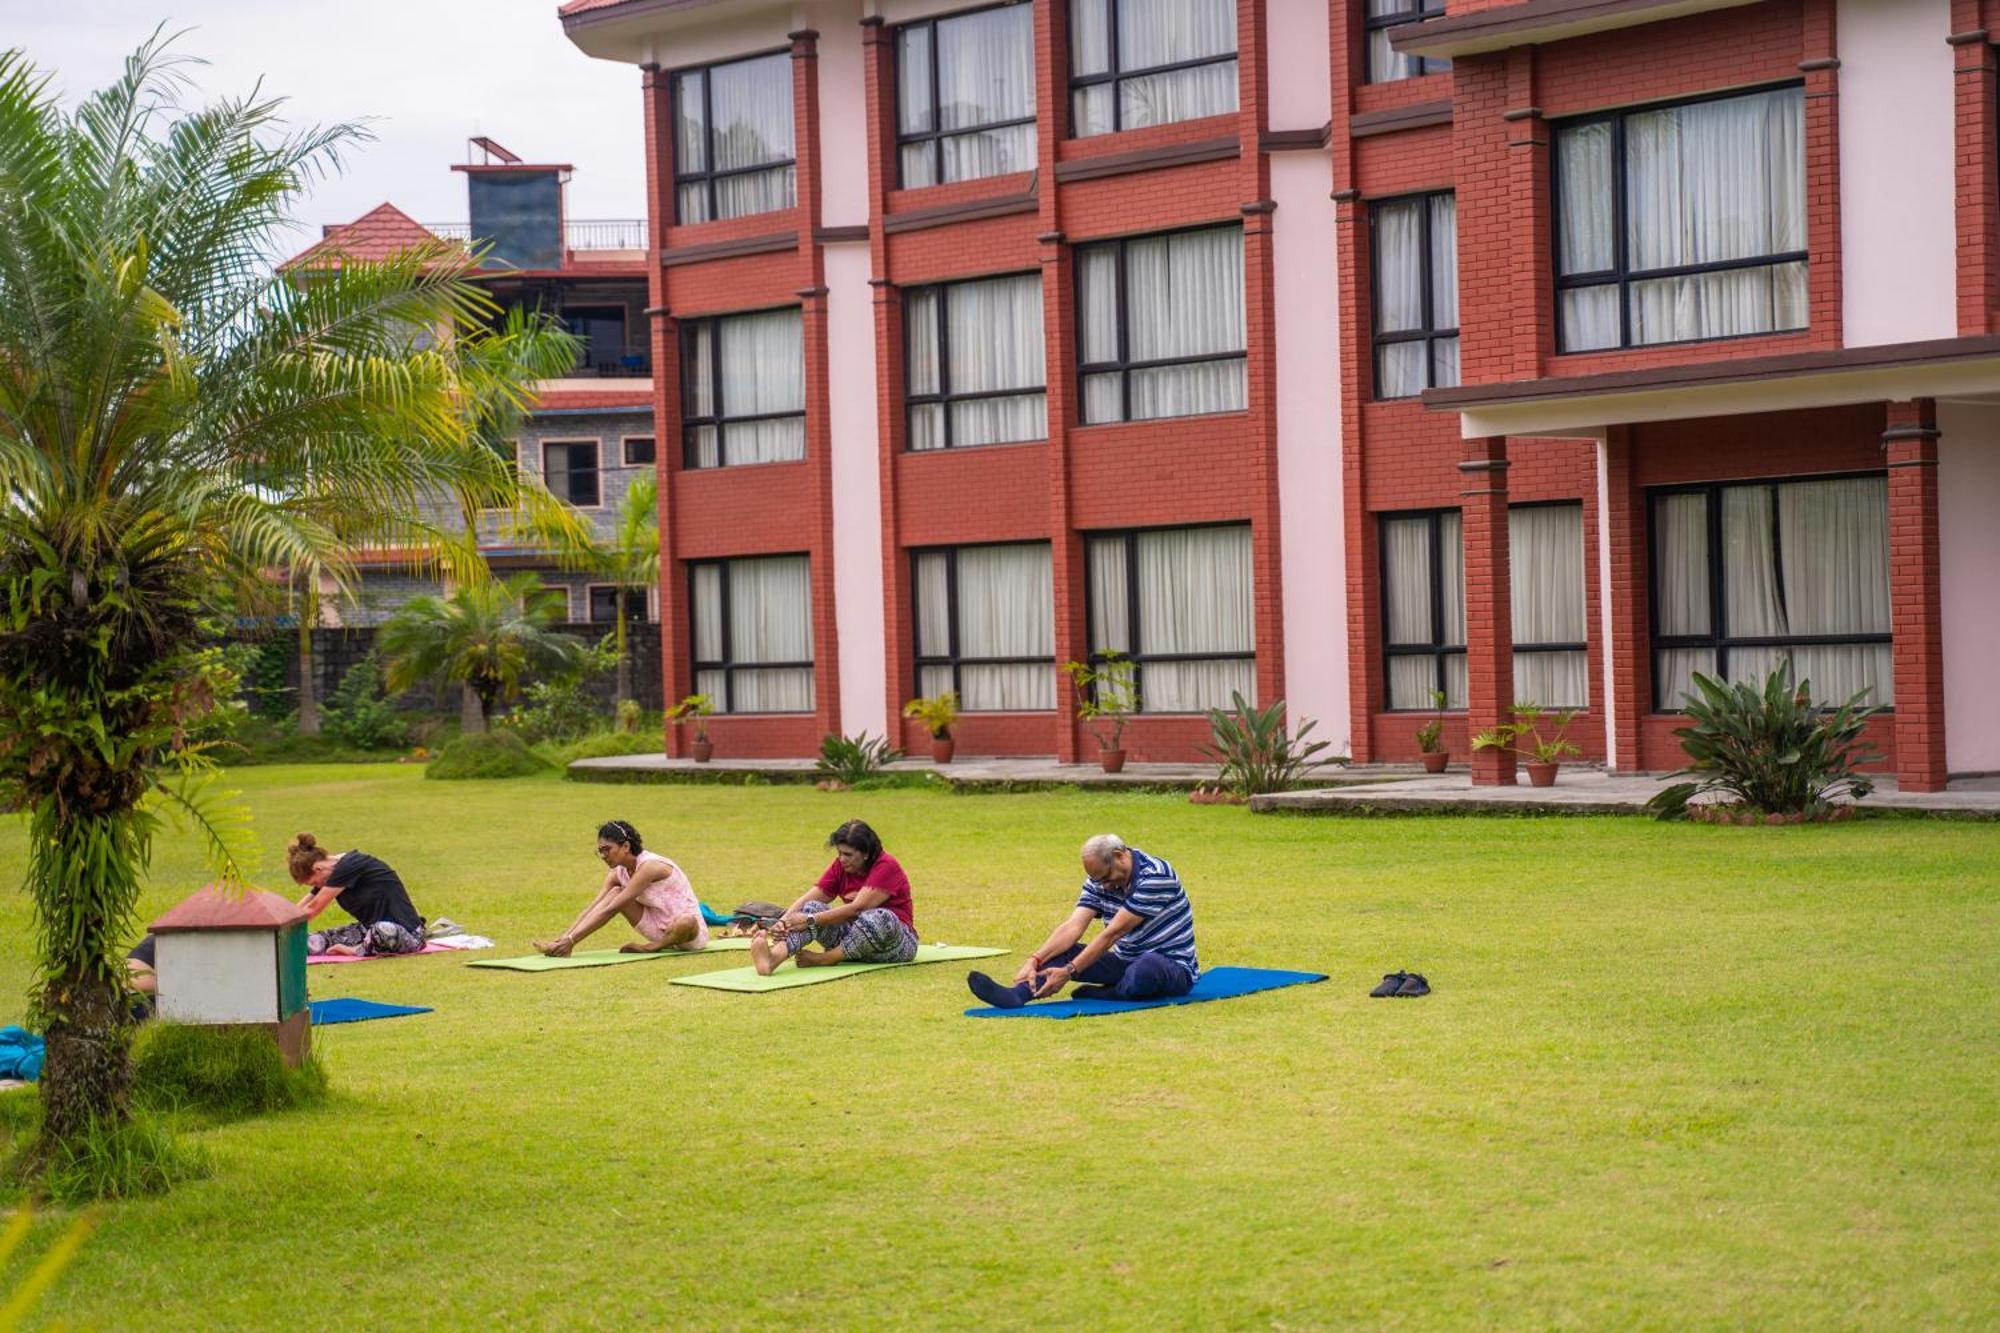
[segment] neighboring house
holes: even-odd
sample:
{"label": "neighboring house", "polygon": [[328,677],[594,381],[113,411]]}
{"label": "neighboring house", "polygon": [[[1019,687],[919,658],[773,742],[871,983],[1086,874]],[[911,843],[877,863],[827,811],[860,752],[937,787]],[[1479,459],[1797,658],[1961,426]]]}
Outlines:
{"label": "neighboring house", "polygon": [[[1906,789],[2000,768],[2000,697],[1984,679],[2000,640],[2000,113],[1990,0],[1606,0],[1122,0],[963,4],[916,0],[570,0],[561,22],[585,53],[640,68],[648,141],[651,308],[679,374],[661,383],[666,695],[702,687],[724,708],[709,729],[724,754],[809,754],[824,732],[893,729],[905,699],[955,684],[966,706],[961,752],[1088,755],[1055,665],[1116,648],[1138,659],[1143,706],[1126,739],[1137,758],[1187,758],[1232,690],[1287,704],[1362,761],[1410,758],[1433,689],[1445,693],[1456,754],[1516,696],[1583,709],[1574,731],[1588,756],[1621,770],[1675,767],[1678,698],[1696,669],[1744,678],[1787,659],[1824,694],[1862,690],[1893,710],[1873,731]],[[1498,756],[1480,755],[1478,781],[1510,777]]]}
{"label": "neighboring house", "polygon": [[[613,530],[618,506],[633,480],[655,474],[650,330],[646,326],[646,230],[644,220],[571,220],[563,208],[569,165],[525,163],[488,138],[471,140],[482,161],[452,168],[467,175],[469,222],[422,225],[387,202],[352,223],[328,228],[318,243],[285,263],[286,271],[305,275],[346,255],[378,259],[438,239],[486,246],[478,277],[502,307],[548,311],[583,341],[577,364],[567,376],[541,383],[533,409],[503,444],[526,477],[537,478],[607,534]],[[510,532],[500,515],[479,518],[480,545],[490,566],[505,575],[531,570],[562,603],[565,622],[613,623],[619,594],[600,579],[560,568],[550,553]],[[415,595],[442,591],[438,578],[413,569],[400,552],[362,553],[359,601],[324,606],[323,624],[376,625]],[[657,619],[656,590],[627,590],[627,614],[637,622]]]}

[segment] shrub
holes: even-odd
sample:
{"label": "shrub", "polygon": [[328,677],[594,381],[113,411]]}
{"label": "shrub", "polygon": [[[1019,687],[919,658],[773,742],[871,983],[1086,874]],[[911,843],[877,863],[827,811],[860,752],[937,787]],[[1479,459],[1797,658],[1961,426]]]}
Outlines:
{"label": "shrub", "polygon": [[346,671],[326,708],[322,720],[322,733],[331,740],[358,750],[400,749],[409,743],[409,730],[406,722],[382,693],[380,668],[375,656],[371,654]]}
{"label": "shrub", "polygon": [[1811,699],[1809,681],[1793,684],[1790,664],[1782,664],[1761,683],[1728,683],[1697,673],[1692,677],[1701,697],[1685,696],[1684,707],[1691,724],[1675,730],[1691,763],[1671,776],[1696,778],[1664,789],[1647,806],[1662,819],[1684,817],[1689,803],[1697,794],[1722,793],[1741,806],[1764,815],[1820,814],[1837,797],[1863,798],[1874,788],[1871,780],[1855,772],[1859,765],[1881,758],[1863,738],[1866,722],[1880,710],[1859,704],[1865,690],[1831,711],[1822,711]]}
{"label": "shrub", "polygon": [[878,774],[882,768],[901,757],[901,752],[891,747],[886,737],[871,739],[864,730],[852,738],[828,734],[822,741],[816,771],[820,777],[852,785]]}
{"label": "shrub", "polygon": [[449,744],[425,769],[426,779],[492,779],[530,776],[546,771],[548,765],[530,750],[520,736],[508,730],[460,737]]}
{"label": "shrub", "polygon": [[1218,786],[1243,797],[1288,789],[1324,762],[1312,758],[1329,747],[1329,742],[1305,740],[1317,721],[1308,718],[1295,734],[1288,735],[1283,716],[1285,705],[1281,699],[1262,711],[1248,704],[1240,693],[1232,690],[1232,711],[1209,710],[1213,744],[1201,744],[1198,750],[1219,763]]}
{"label": "shrub", "polygon": [[134,1094],[139,1105],[158,1111],[192,1111],[228,1120],[315,1103],[327,1096],[327,1076],[316,1052],[297,1068],[287,1067],[274,1041],[260,1030],[203,1027],[161,1022],[147,1025],[135,1043]]}
{"label": "shrub", "polygon": [[644,731],[631,732],[615,731],[600,732],[568,742],[542,742],[532,747],[533,753],[548,763],[561,768],[578,759],[641,754],[661,754],[664,748],[661,731],[655,727],[650,734]]}
{"label": "shrub", "polygon": [[180,1144],[164,1124],[142,1112],[123,1122],[108,1118],[93,1123],[85,1133],[60,1143],[40,1135],[40,1100],[26,1095],[0,1101],[20,1103],[8,1109],[7,1119],[17,1148],[7,1170],[10,1177],[56,1203],[76,1204],[164,1195],[178,1182],[205,1177],[211,1168],[207,1154],[197,1146]]}
{"label": "shrub", "polygon": [[603,708],[590,692],[591,682],[616,667],[616,656],[607,641],[582,651],[573,666],[527,686],[524,692],[525,705],[517,708],[500,720],[502,725],[517,732],[529,743],[545,741],[565,742],[580,739],[604,727],[607,719]]}

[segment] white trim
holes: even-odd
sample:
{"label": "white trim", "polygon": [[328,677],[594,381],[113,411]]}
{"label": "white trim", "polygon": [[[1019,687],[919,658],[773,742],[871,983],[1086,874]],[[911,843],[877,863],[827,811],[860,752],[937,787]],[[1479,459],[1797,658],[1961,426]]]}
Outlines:
{"label": "white trim", "polygon": [[1617,699],[1614,689],[1615,597],[1611,595],[1611,538],[1608,443],[1601,435],[1595,448],[1598,549],[1598,588],[1600,647],[1602,678],[1600,684],[1599,711],[1603,721],[1605,764],[1607,771],[1617,771],[1619,762],[1616,739]]}
{"label": "white trim", "polygon": [[[627,469],[656,469],[658,457],[658,441],[656,433],[651,431],[642,434],[620,435],[620,467]],[[630,462],[628,445],[632,440],[650,440],[654,443],[655,457],[653,462]]]}

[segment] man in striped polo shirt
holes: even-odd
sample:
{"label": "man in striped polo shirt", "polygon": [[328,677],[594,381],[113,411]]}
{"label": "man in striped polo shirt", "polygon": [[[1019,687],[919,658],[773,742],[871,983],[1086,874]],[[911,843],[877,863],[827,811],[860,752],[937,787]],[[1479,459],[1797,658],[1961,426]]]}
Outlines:
{"label": "man in striped polo shirt", "polygon": [[[968,985],[977,998],[997,1008],[1018,1008],[1031,999],[1054,995],[1072,981],[1080,982],[1072,998],[1136,1000],[1186,995],[1198,978],[1192,906],[1170,862],[1127,846],[1116,834],[1099,834],[1087,840],[1081,850],[1085,881],[1076,907],[1020,969],[1010,987],[978,971],[969,974]],[[1087,946],[1079,943],[1092,919],[1105,923]]]}

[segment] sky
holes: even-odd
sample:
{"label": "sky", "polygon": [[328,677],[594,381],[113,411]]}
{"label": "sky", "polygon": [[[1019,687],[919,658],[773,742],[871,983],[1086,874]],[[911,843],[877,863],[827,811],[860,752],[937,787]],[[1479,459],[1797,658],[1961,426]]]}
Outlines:
{"label": "sky", "polygon": [[466,219],[465,177],[448,167],[469,160],[467,138],[485,134],[528,161],[573,163],[566,210],[572,219],[642,217],[645,210],[640,80],[637,67],[591,59],[569,44],[555,15],[556,0],[0,0],[0,45],[22,48],[70,102],[116,78],[124,58],[160,24],[184,32],[173,49],[209,62],[186,71],[195,82],[189,101],[246,94],[262,78],[265,92],[287,98],[286,117],[299,126],[366,119],[375,139],[348,153],[342,174],[321,182],[299,204],[299,249],[318,237],[323,224],[349,222],[387,199],[423,222]]}

